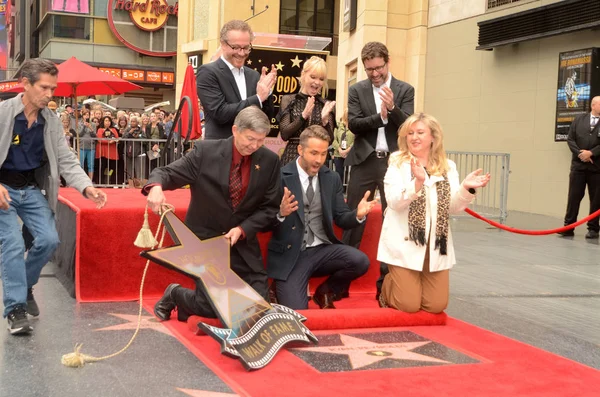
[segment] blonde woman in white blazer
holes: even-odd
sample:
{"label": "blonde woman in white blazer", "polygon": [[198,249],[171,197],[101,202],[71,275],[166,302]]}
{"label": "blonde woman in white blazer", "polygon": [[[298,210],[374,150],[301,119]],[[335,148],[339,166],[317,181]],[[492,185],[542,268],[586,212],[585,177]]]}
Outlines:
{"label": "blonde woman in white blazer", "polygon": [[389,272],[385,277],[379,301],[382,307],[391,307],[407,312],[423,310],[434,313],[442,312],[447,306],[449,293],[449,269],[456,263],[449,225],[449,215],[464,210],[475,197],[476,189],[486,186],[490,179],[490,174],[482,174],[481,168],[473,172],[460,183],[455,163],[447,159],[443,145],[443,132],[437,120],[430,115],[419,113],[409,117],[400,128],[398,140],[399,151],[390,155],[390,163],[384,180],[385,194],[388,202],[378,249],[378,260],[388,264]]}

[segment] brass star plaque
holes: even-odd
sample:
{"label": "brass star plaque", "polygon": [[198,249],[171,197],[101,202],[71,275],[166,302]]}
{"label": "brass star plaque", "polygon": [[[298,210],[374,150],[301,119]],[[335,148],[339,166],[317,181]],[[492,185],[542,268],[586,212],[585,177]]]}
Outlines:
{"label": "brass star plaque", "polygon": [[269,303],[230,268],[230,249],[229,240],[222,236],[201,241],[174,213],[170,212],[165,215],[164,222],[175,246],[141,252],[142,256],[152,261],[201,281],[201,285],[218,317],[227,328],[222,329],[202,323],[198,324],[201,329],[221,343],[222,353],[239,358],[247,369],[256,369],[264,367],[284,344],[294,341],[310,342],[317,343],[317,338],[301,323],[306,319],[296,312],[286,307]]}

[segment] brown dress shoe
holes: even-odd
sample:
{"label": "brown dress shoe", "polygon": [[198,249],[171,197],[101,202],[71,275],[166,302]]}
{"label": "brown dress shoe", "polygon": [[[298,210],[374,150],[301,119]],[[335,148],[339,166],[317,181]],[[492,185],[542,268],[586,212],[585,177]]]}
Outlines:
{"label": "brown dress shoe", "polygon": [[335,309],[334,303],[333,303],[335,299],[335,294],[331,293],[322,293],[317,290],[313,296],[312,298],[315,303],[322,309]]}
{"label": "brown dress shoe", "polygon": [[277,296],[276,291],[276,282],[273,280],[270,285],[269,287],[268,294],[270,303],[273,303],[278,304]]}

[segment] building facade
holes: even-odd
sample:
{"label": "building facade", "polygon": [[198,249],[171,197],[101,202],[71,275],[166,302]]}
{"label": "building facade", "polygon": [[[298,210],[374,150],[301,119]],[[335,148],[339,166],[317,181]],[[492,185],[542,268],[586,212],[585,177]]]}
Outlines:
{"label": "building facade", "polygon": [[[563,217],[566,207],[571,153],[565,141],[555,141],[557,110],[557,79],[559,72],[559,54],[570,51],[600,47],[600,36],[596,28],[600,23],[600,2],[584,0],[430,0],[426,68],[424,109],[438,118],[444,127],[446,136],[445,141],[447,150],[511,153],[511,169],[507,209]],[[590,207],[587,197],[582,202],[580,217],[585,216]],[[489,24],[499,24],[489,31]],[[591,72],[598,76],[600,69]],[[551,21],[558,21],[555,27]]]}
{"label": "building facade", "polygon": [[23,60],[34,57],[43,57],[59,63],[73,56],[106,72],[133,82],[145,88],[124,95],[144,98],[147,105],[168,100],[175,106],[175,70],[176,60],[178,3],[174,0],[149,1],[141,0],[7,0],[11,3],[8,44],[8,79],[15,77]]}

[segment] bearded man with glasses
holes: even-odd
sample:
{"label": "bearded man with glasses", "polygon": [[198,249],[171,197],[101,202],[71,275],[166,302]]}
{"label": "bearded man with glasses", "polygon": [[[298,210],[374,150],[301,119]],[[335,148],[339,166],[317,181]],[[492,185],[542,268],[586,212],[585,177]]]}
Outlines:
{"label": "bearded man with glasses", "polygon": [[276,69],[272,64],[270,72],[265,66],[260,73],[244,65],[252,49],[252,43],[254,35],[250,27],[246,22],[239,20],[233,20],[226,23],[222,28],[220,33],[221,51],[222,55],[216,61],[205,64],[200,67],[197,74],[197,89],[199,98],[204,110],[205,120],[205,139],[225,139],[232,136],[232,127],[235,118],[241,110],[253,105],[260,107],[271,120],[273,113],[273,105],[271,93],[276,81]]}
{"label": "bearded man with glasses", "polygon": [[[358,82],[349,88],[348,97],[348,127],[355,135],[355,141],[345,161],[345,165],[352,166],[347,191],[347,201],[350,209],[356,209],[366,192],[371,191],[371,201],[376,189],[379,189],[383,211],[385,211],[387,204],[384,192],[384,177],[388,167],[389,154],[398,150],[398,130],[405,120],[414,113],[414,88],[409,84],[393,77],[389,71],[390,63],[388,48],[380,42],[369,42],[362,48],[361,57],[368,79]],[[343,232],[343,243],[359,248],[364,230],[364,223],[358,227]],[[377,283],[377,299],[381,288],[383,278],[387,272],[387,266],[381,263],[381,276]]]}

